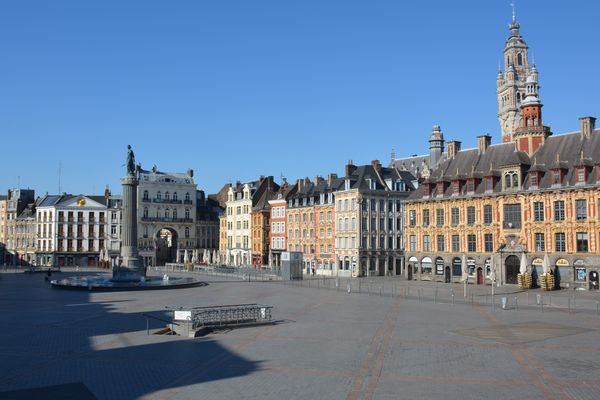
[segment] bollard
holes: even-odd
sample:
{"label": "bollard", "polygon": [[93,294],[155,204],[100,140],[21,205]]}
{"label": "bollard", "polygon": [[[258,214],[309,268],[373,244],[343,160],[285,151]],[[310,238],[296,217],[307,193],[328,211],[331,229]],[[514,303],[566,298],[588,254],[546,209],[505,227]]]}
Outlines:
{"label": "bollard", "polygon": [[347,285],[347,293],[350,294],[351,292],[351,286],[349,282]]}
{"label": "bollard", "polygon": [[538,305],[542,304],[542,298],[541,294],[536,294],[536,304]]}
{"label": "bollard", "polygon": [[455,303],[455,297],[454,293],[451,294],[452,300],[452,305],[456,304]]}
{"label": "bollard", "polygon": [[507,308],[507,302],[508,304],[507,298],[508,297],[505,296],[501,297],[501,306],[503,310],[506,310]]}

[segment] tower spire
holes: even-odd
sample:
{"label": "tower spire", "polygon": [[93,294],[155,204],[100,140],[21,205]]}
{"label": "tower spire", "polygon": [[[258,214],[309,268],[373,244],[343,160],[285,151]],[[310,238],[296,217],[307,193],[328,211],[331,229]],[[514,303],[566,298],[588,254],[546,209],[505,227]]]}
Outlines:
{"label": "tower spire", "polygon": [[515,7],[515,0],[513,0],[510,4],[512,8],[512,18],[513,24],[516,20]]}

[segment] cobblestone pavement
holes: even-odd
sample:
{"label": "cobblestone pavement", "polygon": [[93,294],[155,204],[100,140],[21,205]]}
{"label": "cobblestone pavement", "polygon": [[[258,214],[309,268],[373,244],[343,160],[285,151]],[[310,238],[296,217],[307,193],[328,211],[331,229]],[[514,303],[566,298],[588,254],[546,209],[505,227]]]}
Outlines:
{"label": "cobblestone pavement", "polygon": [[[378,280],[362,281],[360,292],[353,286],[349,294],[344,281],[311,281],[311,286],[278,282],[252,282],[205,276],[209,286],[167,291],[128,292],[93,292],[50,289],[41,274],[3,274],[0,283],[0,391],[4,392],[41,387],[81,383],[99,399],[196,399],[200,398],[283,399],[565,399],[600,399],[600,319],[593,308],[566,310],[556,308],[546,299],[546,307],[525,304],[503,310],[499,304],[462,298],[462,286],[454,285],[456,299],[453,305],[447,287],[434,292],[436,285],[422,285],[423,293],[413,284],[397,280],[395,289],[377,290],[377,285],[391,285]],[[165,307],[218,305],[255,302],[273,305],[276,324],[233,330],[195,339],[161,335],[147,335],[145,313],[168,317]],[[163,327],[159,321],[150,321],[151,333]],[[475,288],[469,293],[485,297],[485,288]],[[594,304],[593,294],[577,299]]]}

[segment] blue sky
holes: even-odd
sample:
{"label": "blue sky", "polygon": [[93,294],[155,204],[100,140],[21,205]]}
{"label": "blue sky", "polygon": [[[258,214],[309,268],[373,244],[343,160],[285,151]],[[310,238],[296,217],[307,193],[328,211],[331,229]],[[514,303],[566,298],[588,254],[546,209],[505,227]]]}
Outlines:
{"label": "blue sky", "polygon": [[[203,1],[68,1],[1,1],[0,7],[0,190],[17,186],[35,188],[38,194],[58,192],[58,165],[62,163],[62,191],[99,195],[107,184],[118,194],[127,144],[132,144],[142,167],[181,172],[193,167],[199,188],[215,193],[224,183],[254,179],[260,175],[285,176],[288,180],[342,171],[348,158],[359,164],[375,159],[388,163],[393,145],[398,157],[425,152],[432,124],[441,124],[446,139],[460,139],[465,147],[474,147],[477,134],[492,133],[494,142],[499,142],[495,80],[511,16],[510,0],[330,1],[235,0]],[[517,18],[539,70],[545,122],[557,133],[577,130],[580,115],[600,116],[597,19],[600,3],[595,1],[517,0]]]}

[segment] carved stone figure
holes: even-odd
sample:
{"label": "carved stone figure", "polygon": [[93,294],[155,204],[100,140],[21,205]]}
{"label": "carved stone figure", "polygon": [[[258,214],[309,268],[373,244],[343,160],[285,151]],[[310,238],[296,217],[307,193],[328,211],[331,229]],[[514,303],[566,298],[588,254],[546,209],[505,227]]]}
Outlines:
{"label": "carved stone figure", "polygon": [[135,162],[135,156],[130,144],[127,146],[128,150],[126,164],[126,168],[128,176],[129,175],[135,175],[135,171],[136,167]]}

